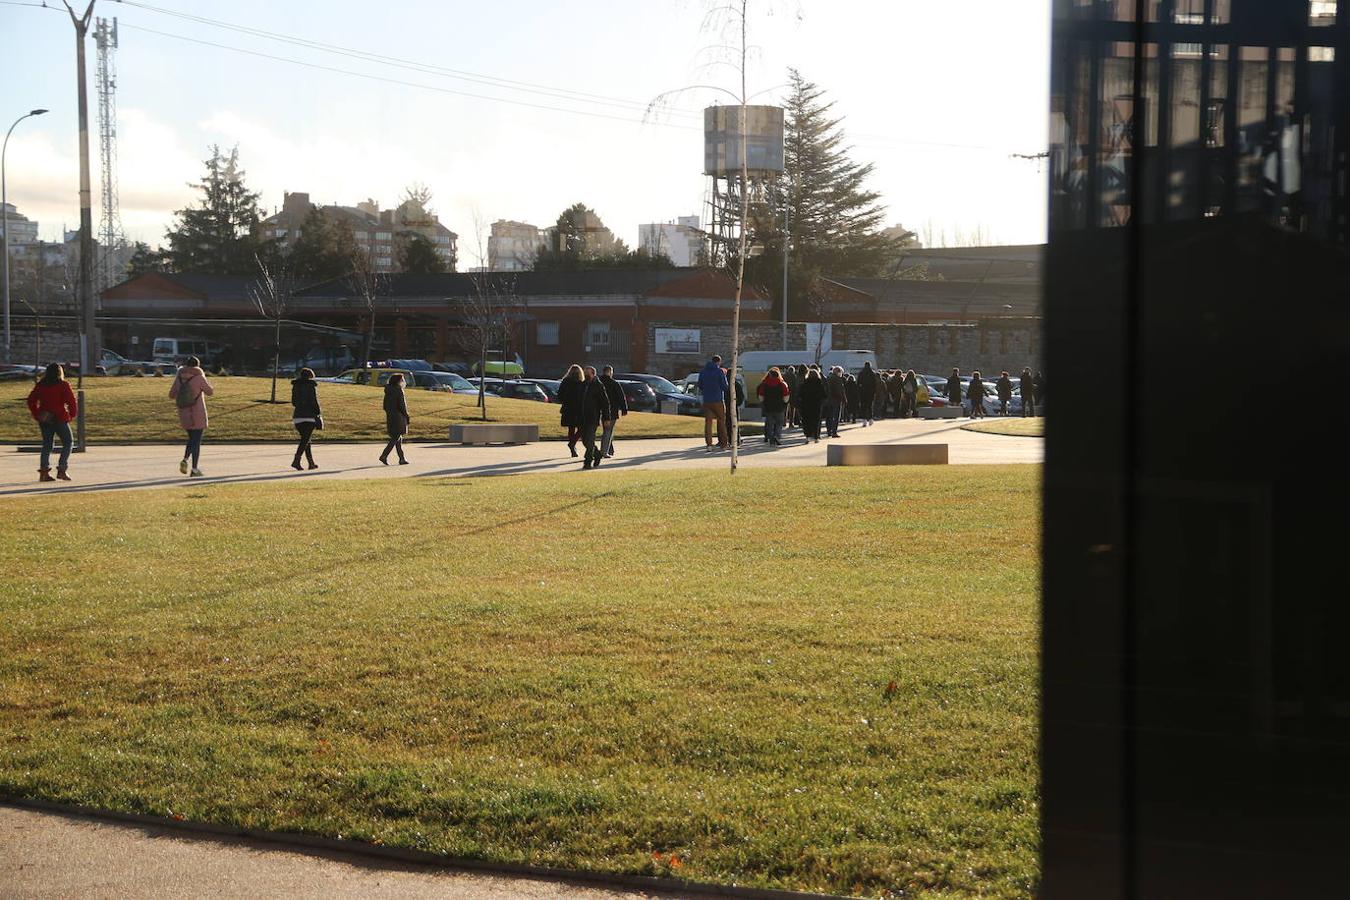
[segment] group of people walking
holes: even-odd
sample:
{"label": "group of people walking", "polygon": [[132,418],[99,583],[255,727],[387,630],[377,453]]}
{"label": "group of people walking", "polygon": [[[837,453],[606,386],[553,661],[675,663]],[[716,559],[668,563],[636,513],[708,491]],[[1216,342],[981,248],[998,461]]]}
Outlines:
{"label": "group of people walking", "polygon": [[[841,421],[871,425],[893,407],[898,418],[917,415],[920,384],[914,370],[874,371],[869,361],[856,376],[835,365],[826,374],[819,365],[793,365],[771,368],[756,389],[762,410],[765,445],[781,445],[783,430],[799,426],[806,441],[819,443],[822,427],[827,438],[838,437]],[[575,459],[579,442],[584,448],[583,470],[597,468],[602,460],[614,456],[614,436],[618,420],[629,413],[627,398],[610,365],[600,370],[573,364],[559,384],[560,424],[567,429],[567,446]],[[28,395],[28,408],[42,435],[39,481],[71,480],[68,471],[73,439],[70,424],[78,416],[78,401],[59,364],[52,363]],[[208,419],[206,398],[215,392],[197,358],[190,356],[176,374],[169,390],[186,437],[179,473],[201,478],[200,456]],[[733,380],[719,356],[712,356],[699,374],[698,383],[703,402],[705,447],[709,452],[729,449],[732,430],[731,392],[737,409],[745,405],[745,391],[739,379]],[[313,433],[325,428],[313,370],[302,367],[291,384],[292,423],[299,435],[291,466],[298,471],[318,468],[313,451]],[[972,418],[985,417],[984,397],[997,395],[1000,415],[1008,415],[1014,385],[1006,370],[990,387],[976,370],[964,386],[959,368],[953,368],[944,392],[948,403],[970,402]],[[409,464],[402,444],[410,425],[403,374],[392,373],[385,386],[383,405],[388,442],[378,460],[386,466],[394,453],[400,465]],[[1025,367],[1018,377],[1023,416],[1035,416],[1044,403],[1044,376]],[[58,438],[62,445],[54,477],[49,463]]]}
{"label": "group of people walking", "polygon": [[557,393],[560,406],[560,424],[567,429],[567,444],[572,456],[577,458],[577,442],[582,443],[584,450],[583,469],[598,468],[602,460],[614,456],[614,435],[618,420],[629,413],[627,399],[622,387],[614,377],[613,367],[606,365],[598,374],[595,367],[572,364],[559,384]]}

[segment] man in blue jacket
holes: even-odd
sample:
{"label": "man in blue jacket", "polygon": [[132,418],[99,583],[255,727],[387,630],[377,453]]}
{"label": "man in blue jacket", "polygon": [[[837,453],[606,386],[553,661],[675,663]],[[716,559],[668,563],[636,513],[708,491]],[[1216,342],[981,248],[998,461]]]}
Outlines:
{"label": "man in blue jacket", "polygon": [[718,440],[717,449],[726,449],[729,445],[726,429],[726,401],[728,389],[728,379],[721,366],[721,357],[716,355],[701,369],[699,376],[699,386],[702,397],[705,422],[705,446],[710,453],[713,449],[712,438],[715,423]]}

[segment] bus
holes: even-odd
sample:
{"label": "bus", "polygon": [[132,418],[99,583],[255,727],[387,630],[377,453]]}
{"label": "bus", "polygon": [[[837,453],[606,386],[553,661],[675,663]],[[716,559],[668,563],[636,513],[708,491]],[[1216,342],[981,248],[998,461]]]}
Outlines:
{"label": "bus", "polygon": [[872,369],[877,370],[876,352],[869,350],[832,350],[821,353],[818,359],[815,351],[749,351],[738,354],[738,362],[747,390],[747,405],[759,406],[759,399],[756,389],[770,368],[775,367],[783,368],[789,365],[818,364],[826,375],[832,366],[839,366],[856,376],[862,370],[865,363],[871,363]]}

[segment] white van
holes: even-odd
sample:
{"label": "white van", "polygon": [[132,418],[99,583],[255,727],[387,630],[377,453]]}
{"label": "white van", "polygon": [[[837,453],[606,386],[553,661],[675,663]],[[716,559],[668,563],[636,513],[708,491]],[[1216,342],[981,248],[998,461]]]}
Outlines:
{"label": "white van", "polygon": [[865,363],[871,363],[872,369],[877,370],[876,352],[869,350],[832,350],[822,353],[818,360],[815,351],[750,351],[739,354],[738,362],[749,390],[747,394],[747,405],[758,406],[759,400],[756,389],[770,368],[777,367],[781,369],[789,365],[810,365],[818,362],[823,372],[827,373],[834,366],[839,366],[856,376],[863,368]]}
{"label": "white van", "polygon": [[180,364],[188,357],[195,356],[200,360],[203,366],[208,366],[214,363],[223,348],[217,343],[200,339],[169,338],[155,337],[152,346],[152,358],[154,362]]}

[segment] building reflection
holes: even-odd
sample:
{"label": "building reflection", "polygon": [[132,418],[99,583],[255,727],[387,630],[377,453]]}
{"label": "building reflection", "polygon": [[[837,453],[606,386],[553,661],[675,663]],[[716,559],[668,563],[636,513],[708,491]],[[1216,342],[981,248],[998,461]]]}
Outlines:
{"label": "building reflection", "polygon": [[1325,0],[1151,0],[1069,1],[1060,3],[1055,28],[1051,148],[1053,228],[1111,227],[1129,223],[1136,210],[1146,224],[1259,211],[1276,223],[1343,243],[1347,240],[1345,170],[1350,131],[1336,100],[1346,89],[1346,25],[1337,21],[1336,3]]}

